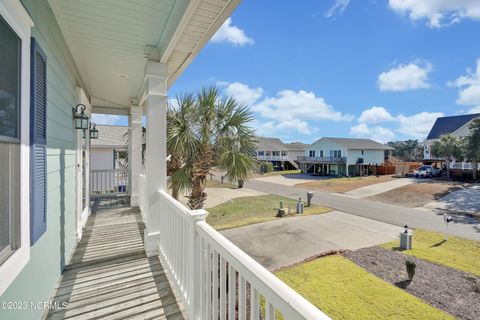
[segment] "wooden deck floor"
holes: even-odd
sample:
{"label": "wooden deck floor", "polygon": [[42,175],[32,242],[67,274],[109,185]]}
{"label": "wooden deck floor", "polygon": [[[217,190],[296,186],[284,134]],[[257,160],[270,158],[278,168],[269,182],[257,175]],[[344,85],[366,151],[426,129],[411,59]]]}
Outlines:
{"label": "wooden deck floor", "polygon": [[139,211],[128,207],[111,207],[97,206],[97,211],[90,217],[81,242],[77,246],[70,263],[66,268],[58,284],[56,292],[51,302],[68,302],[68,307],[64,310],[52,310],[46,315],[46,319],[165,319],[171,320],[184,319],[158,257],[147,258],[143,246],[143,227]]}

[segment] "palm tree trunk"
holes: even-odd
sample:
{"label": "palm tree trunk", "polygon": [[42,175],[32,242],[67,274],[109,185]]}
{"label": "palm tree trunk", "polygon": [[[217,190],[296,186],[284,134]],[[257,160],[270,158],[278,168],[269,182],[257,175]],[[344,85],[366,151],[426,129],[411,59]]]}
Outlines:
{"label": "palm tree trunk", "polygon": [[172,196],[175,200],[179,200],[179,190],[178,186],[177,186],[174,184],[172,184]]}
{"label": "palm tree trunk", "polygon": [[448,159],[446,159],[447,171],[447,177],[450,178],[450,160]]}
{"label": "palm tree trunk", "polygon": [[477,180],[477,168],[478,166],[477,161],[472,161],[472,168],[473,176],[473,180]]}
{"label": "palm tree trunk", "polygon": [[192,181],[192,189],[191,193],[189,197],[188,206],[189,204],[190,209],[194,210],[203,208],[204,203],[206,199],[206,193],[204,192],[205,186],[205,180],[206,176],[199,176],[197,175]]}

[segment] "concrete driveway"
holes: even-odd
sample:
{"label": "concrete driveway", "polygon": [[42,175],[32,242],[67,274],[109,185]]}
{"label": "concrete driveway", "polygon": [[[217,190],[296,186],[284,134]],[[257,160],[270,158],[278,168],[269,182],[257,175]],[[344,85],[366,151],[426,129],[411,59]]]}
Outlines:
{"label": "concrete driveway", "polygon": [[[206,188],[205,191],[207,194],[207,198],[204,204],[203,208],[206,209],[211,208],[235,198],[243,197],[258,196],[265,195],[266,193],[251,189],[247,188],[236,189],[228,188]],[[188,202],[188,197],[187,199],[185,195],[181,195],[179,201],[185,204]]]}
{"label": "concrete driveway", "polygon": [[283,175],[279,174],[278,175],[274,175],[263,177],[255,178],[254,180],[262,181],[265,182],[278,184],[286,186],[293,186],[297,184],[302,183],[314,181],[324,179],[328,179],[325,177],[317,177],[305,174],[287,174]]}
{"label": "concrete driveway", "polygon": [[423,207],[426,208],[436,210],[446,210],[448,211],[466,213],[476,215],[480,214],[480,185],[471,187],[452,192],[447,195],[439,200],[428,203]]}
{"label": "concrete driveway", "polygon": [[396,178],[389,181],[375,184],[355,189],[344,193],[344,195],[350,196],[354,198],[363,198],[375,195],[389,191],[409,184],[415,183],[417,179],[409,178]]}
{"label": "concrete driveway", "polygon": [[272,271],[301,261],[305,259],[331,250],[346,249],[354,250],[359,248],[373,246],[398,238],[398,234],[404,229],[392,225],[336,211],[324,214],[289,218],[221,231],[222,234],[265,267]]}

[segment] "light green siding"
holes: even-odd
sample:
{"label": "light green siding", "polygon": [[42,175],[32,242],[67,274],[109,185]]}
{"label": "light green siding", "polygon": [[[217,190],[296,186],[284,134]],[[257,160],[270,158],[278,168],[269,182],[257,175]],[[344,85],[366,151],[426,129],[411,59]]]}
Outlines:
{"label": "light green siding", "polygon": [[362,150],[350,149],[348,150],[347,159],[347,163],[350,164],[355,164],[359,158],[363,158],[363,163],[366,164],[383,164],[384,162],[384,157],[385,151],[383,150],[367,150],[369,149],[363,150],[363,156],[362,154]]}
{"label": "light green siding", "polygon": [[[31,249],[29,262],[2,296],[0,301],[47,301],[53,292],[58,279],[71,251],[75,243],[75,132],[73,128],[71,108],[75,103],[75,88],[78,84],[73,61],[51,10],[46,0],[21,0],[35,24],[32,34],[47,55],[47,100],[48,106],[47,119],[47,170],[48,174],[47,183],[47,230]],[[0,319],[40,319],[44,310],[30,310],[0,312]]]}

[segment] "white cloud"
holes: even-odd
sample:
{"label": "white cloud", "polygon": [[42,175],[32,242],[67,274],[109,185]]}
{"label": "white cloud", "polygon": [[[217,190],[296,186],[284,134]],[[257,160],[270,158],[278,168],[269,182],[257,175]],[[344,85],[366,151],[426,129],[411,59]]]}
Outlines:
{"label": "white cloud", "polygon": [[478,106],[473,108],[472,108],[467,111],[468,114],[473,114],[480,113],[480,106]]}
{"label": "white cloud", "polygon": [[306,135],[310,135],[314,130],[311,129],[306,121],[296,119],[293,120],[276,122],[274,121],[268,121],[258,125],[256,130],[258,135],[263,136],[287,136],[291,133],[297,133]]}
{"label": "white cloud", "polygon": [[431,129],[434,123],[438,117],[442,117],[445,115],[440,112],[423,112],[410,116],[400,115],[397,117],[399,124],[397,131],[407,136],[412,137],[418,139],[424,139],[427,135]]}
{"label": "white cloud", "polygon": [[248,105],[250,105],[257,101],[263,94],[264,90],[260,87],[255,88],[251,88],[243,83],[235,82],[226,84],[225,92],[229,95],[233,96],[238,100]]}
{"label": "white cloud", "polygon": [[218,42],[216,43],[224,42],[228,42],[238,46],[243,46],[249,44],[254,44],[254,39],[247,36],[243,30],[236,26],[232,26],[232,19],[229,17],[211,39],[212,42]]}
{"label": "white cloud", "polygon": [[379,126],[371,127],[364,123],[361,123],[356,126],[350,127],[350,134],[354,136],[365,138],[369,138],[382,143],[386,142],[391,141],[395,138],[395,133],[391,130],[387,128]]}
{"label": "white cloud", "polygon": [[[399,133],[406,137],[418,139],[424,139],[433,126],[433,124],[438,117],[444,116],[444,114],[439,112],[422,112],[412,115],[406,116],[402,114],[394,116],[388,112],[384,107],[373,107],[363,111],[361,115],[358,119],[359,125],[351,127],[351,134],[356,136],[375,137],[379,140],[384,140],[393,139],[395,136],[394,132]],[[390,122],[389,128],[385,128],[380,126],[370,127],[367,124],[374,124],[385,123]],[[393,123],[394,128],[391,127]]]}
{"label": "white cloud", "polygon": [[467,69],[467,74],[459,77],[453,82],[448,82],[449,85],[458,87],[460,89],[458,98],[456,102],[462,105],[468,105],[473,106],[480,105],[480,60],[478,58],[476,68],[473,72],[471,69]]}
{"label": "white cloud", "polygon": [[286,121],[295,119],[310,120],[322,120],[345,121],[349,121],[353,118],[351,115],[347,115],[335,110],[331,105],[327,104],[323,97],[318,97],[312,92],[301,90],[297,92],[292,90],[283,90],[278,92],[275,97],[267,97],[252,107],[252,110],[259,113],[263,118]]}
{"label": "white cloud", "polygon": [[354,115],[343,114],[335,109],[325,101],[323,97],[316,96],[313,92],[286,90],[279,91],[274,97],[264,96],[264,92],[263,88],[259,87],[254,88],[239,82],[217,82],[218,85],[224,87],[224,92],[234,97],[250,106],[251,111],[257,114],[257,118],[251,125],[256,128],[257,134],[265,136],[271,136],[288,137],[289,133],[309,135],[319,130],[308,123],[313,120],[350,121],[354,119]]}
{"label": "white cloud", "polygon": [[395,119],[394,118],[386,109],[382,107],[377,107],[375,106],[363,111],[361,115],[357,120],[362,123],[377,123],[393,121]]}
{"label": "white cloud", "polygon": [[390,8],[399,13],[404,14],[408,14],[411,20],[428,19],[427,25],[432,28],[437,28],[459,22],[463,19],[468,18],[476,20],[480,20],[480,1],[476,0],[389,0]]}
{"label": "white cloud", "polygon": [[400,65],[386,72],[382,72],[378,77],[377,83],[380,90],[383,91],[403,91],[428,88],[430,87],[428,79],[428,74],[431,72],[432,68],[431,64],[427,63],[423,68],[416,63],[412,62],[407,65]]}
{"label": "white cloud", "polygon": [[91,121],[97,124],[110,125],[125,125],[128,120],[126,116],[115,115],[101,114],[94,114],[96,113],[92,114],[92,118]]}
{"label": "white cloud", "polygon": [[325,17],[329,18],[334,17],[334,16],[343,14],[343,13],[349,4],[350,2],[350,0],[334,0],[334,3],[325,14]]}

